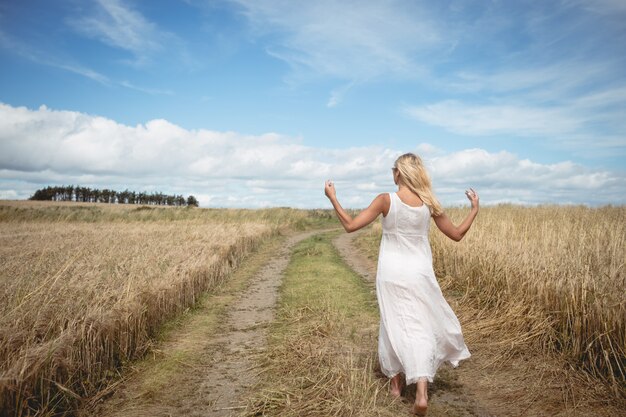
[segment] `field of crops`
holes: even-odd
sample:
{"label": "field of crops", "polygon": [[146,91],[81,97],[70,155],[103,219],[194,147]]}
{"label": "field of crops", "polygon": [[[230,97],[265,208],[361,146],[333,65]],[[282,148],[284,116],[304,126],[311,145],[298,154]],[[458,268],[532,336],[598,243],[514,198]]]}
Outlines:
{"label": "field of crops", "polygon": [[[0,410],[9,410],[6,415],[28,415],[43,411],[71,409],[78,399],[93,396],[112,382],[120,366],[146,353],[163,323],[193,305],[201,293],[218,286],[247,253],[283,229],[300,229],[324,225],[340,226],[329,211],[306,211],[284,208],[261,210],[236,210],[165,208],[125,205],[29,202],[0,202]],[[508,333],[507,342],[512,349],[556,353],[587,376],[607,387],[623,402],[626,390],[626,207],[597,208],[552,206],[524,207],[503,205],[483,208],[471,230],[460,243],[452,242],[431,225],[431,241],[436,272],[443,289],[461,295],[461,302],[489,312]],[[378,222],[359,238],[361,246],[374,257],[378,249],[381,228]],[[445,210],[458,223],[468,209]]]}
{"label": "field of crops", "polygon": [[282,228],[302,228],[329,217],[329,213],[320,213],[289,209],[250,210],[216,210],[103,205],[68,203],[1,202],[0,211],[0,410],[17,415],[26,415],[44,410],[71,408],[76,399],[92,395],[109,383],[119,366],[145,353],[160,325],[170,317],[193,305],[201,293],[218,285],[245,255]]}
{"label": "field of crops", "polygon": [[[597,208],[556,206],[528,207],[503,205],[482,208],[476,221],[461,243],[448,240],[432,223],[430,236],[436,273],[443,289],[463,293],[462,301],[487,310],[510,332],[510,345],[520,350],[532,348],[565,356],[565,360],[595,380],[603,383],[622,401],[626,394],[626,207],[607,207]],[[377,223],[360,241],[373,257],[377,251],[381,228]],[[458,224],[468,209],[446,209],[447,214]]]}

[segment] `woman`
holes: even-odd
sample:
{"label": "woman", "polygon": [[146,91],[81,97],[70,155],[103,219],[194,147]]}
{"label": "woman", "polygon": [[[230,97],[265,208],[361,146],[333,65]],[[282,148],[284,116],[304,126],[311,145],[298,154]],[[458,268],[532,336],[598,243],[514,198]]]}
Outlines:
{"label": "woman", "polygon": [[412,407],[412,413],[425,416],[427,408],[427,382],[432,382],[438,367],[447,360],[456,368],[460,360],[466,359],[472,356],[464,342],[459,321],[443,296],[433,271],[431,250],[428,237],[431,216],[440,231],[453,240],[460,241],[469,229],[478,212],[480,199],[473,189],[466,191],[466,195],[471,202],[471,210],[463,222],[456,227],[447,216],[432,191],[429,177],[419,156],[408,153],[397,158],[392,169],[398,192],[379,194],[369,206],[353,219],[339,204],[333,183],[329,180],[325,183],[325,194],[330,200],[340,221],[347,232],[353,232],[369,224],[382,214],[383,231],[380,245],[376,283],[376,290],[381,319],[378,344],[379,363],[384,374],[390,378],[391,393],[395,398],[401,395],[402,373],[407,384],[417,383],[415,402]]}

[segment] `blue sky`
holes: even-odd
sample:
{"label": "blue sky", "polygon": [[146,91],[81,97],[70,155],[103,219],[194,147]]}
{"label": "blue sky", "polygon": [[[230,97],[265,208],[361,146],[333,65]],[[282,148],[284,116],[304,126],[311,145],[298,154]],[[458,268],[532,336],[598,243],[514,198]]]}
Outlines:
{"label": "blue sky", "polygon": [[436,192],[444,204],[463,204],[463,190],[471,185],[480,192],[482,202],[625,204],[626,196],[626,2],[619,0],[557,1],[215,1],[27,0],[0,4],[0,198],[26,198],[42,185],[63,184],[195,194],[204,206],[262,207],[269,206],[324,207],[323,179],[333,178],[347,206],[363,207],[378,193],[393,190],[389,167],[398,155],[412,150],[426,159]]}

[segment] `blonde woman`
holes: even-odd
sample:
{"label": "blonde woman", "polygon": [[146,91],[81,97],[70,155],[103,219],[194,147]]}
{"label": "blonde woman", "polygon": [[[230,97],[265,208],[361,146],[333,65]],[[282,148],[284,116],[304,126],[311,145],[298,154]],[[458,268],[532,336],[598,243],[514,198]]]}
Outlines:
{"label": "blonde woman", "polygon": [[380,325],[378,345],[379,360],[382,372],[389,377],[391,394],[395,397],[401,397],[402,382],[408,384],[416,383],[416,397],[411,409],[413,414],[426,415],[428,403],[427,383],[432,382],[438,367],[447,360],[454,368],[463,360],[471,356],[463,338],[460,323],[449,305],[444,298],[433,271],[431,247],[428,238],[431,216],[440,231],[453,240],[460,241],[468,231],[479,210],[479,197],[472,188],[465,193],[471,204],[471,210],[463,221],[456,227],[447,216],[432,191],[430,179],[419,156],[408,153],[397,158],[392,169],[394,181],[398,188],[398,192],[379,194],[367,208],[353,218],[344,210],[337,199],[334,184],[329,180],[325,183],[325,193],[333,206],[341,223],[347,232],[353,232],[369,224],[382,214],[383,233],[380,244],[376,283],[376,291],[380,314]]}

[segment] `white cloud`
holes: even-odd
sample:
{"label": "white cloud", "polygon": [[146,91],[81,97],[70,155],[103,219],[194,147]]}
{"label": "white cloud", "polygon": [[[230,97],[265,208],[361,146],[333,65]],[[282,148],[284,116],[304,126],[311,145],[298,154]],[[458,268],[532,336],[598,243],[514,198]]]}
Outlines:
{"label": "white cloud", "polygon": [[173,36],[159,30],[156,24],[148,20],[140,13],[123,4],[118,0],[95,0],[95,6],[89,14],[80,17],[68,19],[67,23],[79,33],[87,37],[93,38],[111,46],[129,51],[135,55],[136,59],[135,64],[142,64],[146,62],[150,54],[161,49],[163,40]]}
{"label": "white cloud", "polygon": [[461,18],[455,32],[461,41],[456,54],[451,54],[448,68],[433,76],[432,84],[441,92],[438,98],[421,98],[421,104],[403,108],[409,115],[419,121],[457,134],[470,136],[541,137],[571,154],[590,151],[597,153],[616,152],[624,155],[626,142],[626,85],[623,56],[618,52],[625,35],[619,16],[626,10],[624,1],[602,0],[583,1],[569,0],[564,2],[537,2],[530,4],[488,2],[476,8],[476,19]]}
{"label": "white cloud", "polygon": [[[300,140],[271,133],[255,136],[205,130],[188,130],[164,120],[154,120],[135,126],[127,126],[106,118],[68,111],[55,111],[43,106],[36,110],[0,104],[0,191],[4,197],[27,198],[36,189],[49,184],[77,184],[101,187],[197,195],[202,205],[240,207],[282,206],[303,207],[329,207],[322,191],[324,180],[333,179],[346,206],[364,207],[377,193],[395,190],[390,169],[396,157],[409,150],[395,150],[373,146],[339,149],[305,146]],[[469,149],[448,154],[427,143],[416,143],[413,150],[421,154],[429,169],[437,193],[446,205],[464,202],[463,192],[469,185],[479,190],[483,202],[514,201],[527,203],[572,201],[593,204],[625,202],[626,179],[623,174],[589,168],[567,161],[554,164],[540,164],[504,151],[494,153],[479,149]]]}
{"label": "white cloud", "polygon": [[88,67],[75,62],[71,58],[62,59],[38,48],[15,39],[5,33],[0,28],[0,47],[31,61],[37,64],[60,69],[90,79],[108,87],[114,87],[118,86],[152,95],[174,95],[173,91],[169,90],[138,86],[126,80],[121,81],[117,81],[100,72]]}
{"label": "white cloud", "polygon": [[[524,63],[515,62],[516,66],[507,68],[497,67],[483,72],[463,70],[450,75],[441,87],[457,92],[479,92],[490,95],[513,94],[527,95],[536,100],[557,100],[579,90],[608,77],[614,72],[614,63],[605,61],[601,62],[569,58],[542,65],[537,63],[529,56],[528,60],[518,59]],[[573,72],[571,68],[577,68]]]}
{"label": "white cloud", "polygon": [[339,2],[331,0],[312,1],[281,1],[231,0],[238,5],[258,35],[277,34],[268,48],[268,53],[286,62],[296,71],[359,81],[386,74],[413,77],[419,69],[419,63],[415,58],[415,52],[432,51],[441,45],[442,40],[438,27],[429,19],[427,10],[415,2],[391,1],[345,1]]}
{"label": "white cloud", "polygon": [[496,153],[491,153],[481,149],[469,149],[434,158],[430,162],[430,167],[434,178],[441,178],[444,184],[467,184],[473,182],[496,184],[504,184],[514,187],[526,186],[538,191],[543,188],[557,187],[561,189],[594,189],[609,184],[612,178],[611,173],[604,171],[591,171],[569,161],[552,164],[541,164],[525,159],[520,159],[515,155],[509,152],[503,151]]}
{"label": "white cloud", "polygon": [[4,190],[0,190],[0,200],[11,200],[18,199],[18,192],[15,190],[11,189],[8,189]]}
{"label": "white cloud", "polygon": [[590,10],[598,13],[605,14],[622,14],[626,13],[626,3],[622,0],[580,0],[575,2],[586,10]]}
{"label": "white cloud", "polygon": [[512,153],[503,151],[494,154],[481,149],[468,149],[432,159],[429,163],[434,184],[439,184],[450,204],[454,203],[459,204],[466,200],[456,191],[454,197],[451,191],[473,187],[479,190],[482,200],[491,202],[548,203],[567,204],[571,203],[588,204],[602,204],[611,203],[624,204],[626,198],[620,196],[626,189],[626,176],[622,173],[590,169],[568,161],[551,164],[541,164],[525,159],[521,159]]}
{"label": "white cloud", "polygon": [[516,100],[494,98],[486,104],[470,101],[448,100],[417,106],[406,106],[403,111],[409,116],[419,121],[460,135],[477,136],[541,137],[548,138],[555,144],[568,147],[570,152],[582,148],[586,152],[605,153],[604,149],[623,154],[626,146],[626,120],[623,113],[626,108],[626,86],[617,86],[612,88],[602,89],[557,100],[558,94],[554,95],[554,99],[548,102],[520,96]]}
{"label": "white cloud", "polygon": [[377,186],[375,182],[369,182],[367,183],[360,183],[356,184],[356,189],[359,190],[367,191],[376,190],[380,188],[381,187]]}
{"label": "white cloud", "polygon": [[119,82],[119,85],[137,91],[152,95],[174,95],[173,91],[169,90],[164,90],[152,88],[149,88],[138,86],[128,81],[124,80],[124,81]]}
{"label": "white cloud", "polygon": [[429,143],[424,142],[417,145],[416,149],[417,153],[423,156],[430,157],[443,154],[444,152],[443,150]]}
{"label": "white cloud", "polygon": [[60,59],[52,56],[20,41],[15,39],[4,32],[0,29],[0,47],[38,64],[61,69],[88,78],[104,85],[111,85],[111,81],[107,76],[92,69],[70,61]]}
{"label": "white cloud", "polygon": [[574,132],[581,128],[581,121],[569,115],[564,109],[556,107],[536,107],[506,104],[498,105],[479,105],[450,100],[421,106],[407,107],[406,112],[412,117],[425,123],[441,127],[455,133],[471,135],[484,135],[505,134],[517,136],[562,134]]}
{"label": "white cloud", "polygon": [[342,101],[344,97],[347,93],[355,84],[355,82],[351,82],[343,86],[332,91],[331,92],[330,97],[327,103],[327,107],[331,108],[335,107]]}

